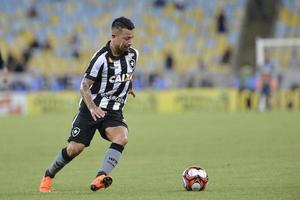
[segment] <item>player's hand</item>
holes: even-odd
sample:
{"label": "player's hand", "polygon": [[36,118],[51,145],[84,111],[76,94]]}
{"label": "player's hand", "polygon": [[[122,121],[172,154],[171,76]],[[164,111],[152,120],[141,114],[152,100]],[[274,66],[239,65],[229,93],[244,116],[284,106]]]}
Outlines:
{"label": "player's hand", "polygon": [[135,99],[136,95],[136,94],[134,90],[133,89],[129,89],[128,94],[132,95]]}
{"label": "player's hand", "polygon": [[91,108],[90,107],[90,112],[95,122],[97,119],[98,118],[103,118],[105,116],[106,112],[107,111],[103,111],[100,107],[95,106]]}

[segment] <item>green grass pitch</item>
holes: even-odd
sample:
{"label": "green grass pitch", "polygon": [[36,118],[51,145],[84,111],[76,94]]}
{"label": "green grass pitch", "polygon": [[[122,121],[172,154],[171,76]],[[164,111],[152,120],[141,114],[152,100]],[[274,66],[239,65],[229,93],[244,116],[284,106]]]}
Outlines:
{"label": "green grass pitch", "polygon": [[[286,112],[275,112],[257,113],[253,112],[227,113],[209,112],[164,114],[144,113],[125,113],[130,129],[129,142],[117,167],[113,172],[114,184],[106,190],[93,193],[89,189],[89,185],[94,177],[109,143],[103,140],[96,134],[90,147],[59,173],[54,180],[54,192],[47,194],[39,194],[38,189],[39,183],[44,171],[56,155],[59,150],[66,145],[66,141],[74,113],[20,117],[4,117],[0,119],[0,199],[29,200],[74,200],[79,199],[100,200],[182,200],[209,199],[213,200],[280,199],[285,200],[300,199],[300,113]],[[207,170],[209,177],[209,183],[207,189],[202,192],[186,192],[182,186],[181,173],[188,166],[194,164],[201,165]]]}

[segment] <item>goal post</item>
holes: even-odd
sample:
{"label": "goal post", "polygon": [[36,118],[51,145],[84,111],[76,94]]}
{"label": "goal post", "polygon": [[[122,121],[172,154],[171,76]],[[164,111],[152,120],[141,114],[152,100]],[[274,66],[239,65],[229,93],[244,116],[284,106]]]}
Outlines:
{"label": "goal post", "polygon": [[265,64],[266,53],[266,49],[269,48],[276,47],[274,48],[289,47],[296,47],[300,48],[300,38],[257,38],[256,41],[256,64],[257,66],[261,66]]}
{"label": "goal post", "polygon": [[272,66],[273,73],[273,77],[277,78],[279,85],[277,86],[281,89],[300,88],[300,38],[256,38],[256,68],[260,70],[257,71],[268,69],[268,67]]}
{"label": "goal post", "polygon": [[[267,80],[263,78],[268,76],[269,83],[272,87],[272,82],[276,83],[276,87],[273,87],[275,92],[271,95],[264,95],[262,91],[258,101],[258,109],[261,111],[265,110],[268,106],[273,108],[277,107],[282,104],[288,107],[293,107],[294,109],[298,109],[300,100],[298,95],[300,90],[300,38],[256,38],[256,68],[259,69],[258,72],[259,78],[262,80]],[[296,92],[294,93],[297,94],[287,101],[292,102],[291,99],[296,101],[292,104],[286,105],[285,98],[289,97],[285,95],[284,91]]]}

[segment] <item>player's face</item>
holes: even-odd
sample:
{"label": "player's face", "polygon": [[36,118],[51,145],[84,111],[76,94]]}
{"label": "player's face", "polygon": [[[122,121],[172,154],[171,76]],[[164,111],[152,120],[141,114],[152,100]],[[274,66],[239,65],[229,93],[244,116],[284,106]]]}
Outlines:
{"label": "player's face", "polygon": [[131,46],[133,42],[134,35],[134,31],[123,28],[124,29],[120,29],[122,30],[117,33],[115,37],[116,45],[119,50],[119,51],[124,52],[128,50]]}

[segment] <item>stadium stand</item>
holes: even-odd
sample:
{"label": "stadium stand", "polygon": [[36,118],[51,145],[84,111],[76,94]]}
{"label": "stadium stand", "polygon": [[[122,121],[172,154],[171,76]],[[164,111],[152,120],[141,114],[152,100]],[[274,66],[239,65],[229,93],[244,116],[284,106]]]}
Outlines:
{"label": "stadium stand", "polygon": [[[272,49],[268,51],[269,56],[277,66],[280,74],[281,74],[281,87],[287,89],[294,89],[300,87],[300,46],[291,47],[287,48],[283,47],[279,47]],[[280,9],[278,19],[275,27],[274,34],[274,38],[300,38],[300,1],[286,0],[282,0],[282,5]]]}
{"label": "stadium stand", "polygon": [[[154,1],[142,0],[130,0],[126,1],[118,0],[107,1],[89,0],[81,1],[47,0],[31,1],[3,0],[0,7],[1,29],[2,40],[0,42],[1,49],[5,55],[11,54],[15,59],[23,61],[24,53],[28,58],[28,62],[23,63],[24,71],[39,76],[51,78],[63,77],[66,73],[78,78],[84,71],[92,55],[110,36],[110,24],[113,18],[123,15],[132,18],[138,28],[136,32],[135,47],[140,50],[140,56],[137,73],[143,78],[141,87],[151,87],[150,75],[165,75],[164,63],[166,54],[171,53],[174,58],[174,76],[169,77],[172,81],[161,88],[188,86],[188,81],[180,85],[176,84],[178,77],[189,79],[189,74],[197,71],[200,66],[210,74],[208,78],[216,75],[229,73],[231,69],[231,60],[238,42],[246,0],[198,0],[180,1],[170,0],[166,1],[164,6],[160,7],[154,6]],[[219,32],[217,27],[218,15],[223,10],[225,31]],[[207,84],[207,80],[202,80],[189,86],[218,86],[218,83]],[[284,21],[284,14],[282,14],[282,26],[296,27],[298,22],[291,24]],[[74,87],[70,86],[69,90],[78,87],[78,82]],[[175,6],[176,2],[182,2],[180,6]],[[284,12],[292,13],[288,10]],[[221,80],[220,84],[225,84]],[[11,71],[15,70],[12,66]]]}

